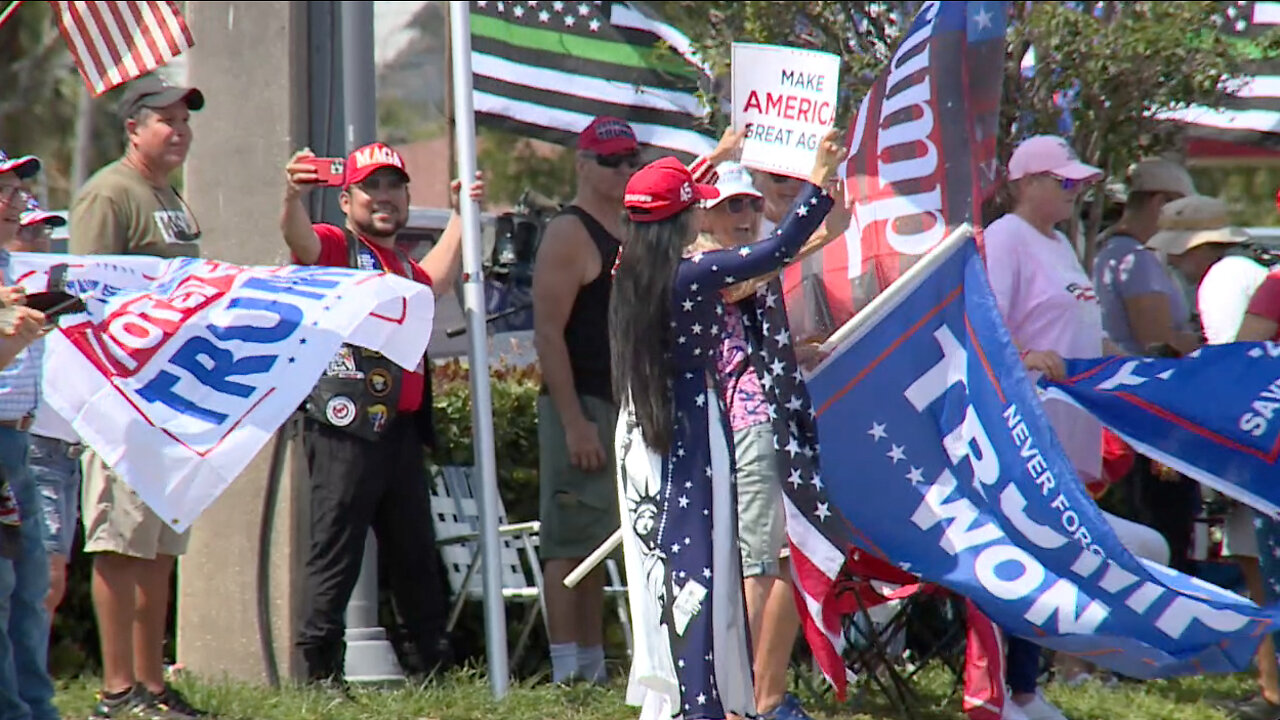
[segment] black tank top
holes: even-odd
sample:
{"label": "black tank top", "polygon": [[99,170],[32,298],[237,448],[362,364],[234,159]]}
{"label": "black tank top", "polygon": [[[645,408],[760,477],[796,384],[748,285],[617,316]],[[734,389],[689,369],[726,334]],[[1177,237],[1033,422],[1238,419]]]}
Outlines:
{"label": "black tank top", "polygon": [[621,243],[589,213],[578,206],[569,205],[560,214],[572,215],[583,223],[601,258],[601,272],[592,281],[580,288],[566,325],[564,335],[576,389],[579,395],[593,396],[612,402],[611,365],[608,325],[608,312],[612,282],[612,270]]}

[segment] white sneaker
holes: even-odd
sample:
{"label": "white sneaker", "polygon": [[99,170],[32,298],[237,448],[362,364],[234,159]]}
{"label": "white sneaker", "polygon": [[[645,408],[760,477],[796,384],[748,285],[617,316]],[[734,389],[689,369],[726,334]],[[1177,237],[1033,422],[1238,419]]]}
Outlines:
{"label": "white sneaker", "polygon": [[[1009,699],[1002,714],[1002,720],[1052,720],[1067,720],[1066,716],[1057,708],[1046,700],[1038,690],[1035,698],[1027,704],[1019,704]],[[1009,715],[1010,708],[1016,708],[1017,715]]]}
{"label": "white sneaker", "polygon": [[1002,710],[1001,720],[1028,720],[1027,716],[1019,705],[1014,702],[1011,697],[1007,697]]}

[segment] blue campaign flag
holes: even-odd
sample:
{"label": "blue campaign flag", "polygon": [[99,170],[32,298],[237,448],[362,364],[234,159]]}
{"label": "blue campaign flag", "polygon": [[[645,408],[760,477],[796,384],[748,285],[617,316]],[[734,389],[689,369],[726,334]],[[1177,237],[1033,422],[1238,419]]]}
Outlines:
{"label": "blue campaign flag", "polygon": [[1280,452],[1280,345],[1268,342],[1205,346],[1180,359],[1117,357],[1067,361],[1068,379],[1062,383],[1041,382],[1047,396],[1063,398],[1087,410],[1142,453],[1273,517],[1280,517],[1280,486],[1276,460]]}
{"label": "blue campaign flag", "polygon": [[[1133,556],[1121,543],[1071,467],[1048,422],[996,306],[973,238],[954,236],[914,267],[839,334],[834,351],[807,382],[818,418],[824,476],[820,530],[967,597],[1007,632],[1073,654],[1132,678],[1246,670],[1263,634],[1271,631],[1280,609],[1259,607],[1236,594]],[[793,494],[788,497],[804,513],[809,500]]]}

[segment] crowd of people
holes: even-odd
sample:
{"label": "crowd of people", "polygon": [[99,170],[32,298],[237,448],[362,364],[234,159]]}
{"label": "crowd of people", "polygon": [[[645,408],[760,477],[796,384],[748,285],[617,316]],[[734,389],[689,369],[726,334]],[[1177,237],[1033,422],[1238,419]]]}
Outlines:
{"label": "crowd of people", "polygon": [[[533,273],[534,336],[543,383],[538,403],[541,539],[551,680],[560,684],[608,682],[603,638],[604,570],[598,567],[570,589],[564,579],[622,526],[634,629],[630,700],[668,716],[793,720],[810,717],[787,687],[788,666],[800,624],[789,564],[782,482],[790,471],[817,472],[821,454],[802,374],[821,360],[820,338],[792,334],[802,324],[784,304],[780,270],[842,235],[851,221],[835,174],[846,152],[835,133],[823,139],[807,179],[751,170],[736,161],[745,133],[729,128],[714,151],[686,166],[670,157],[647,163],[629,122],[602,115],[578,135],[575,193],[543,231]],[[57,719],[46,659],[51,619],[65,592],[67,565],[78,521],[93,565],[92,594],[102,652],[102,684],[94,719],[204,717],[167,681],[163,653],[171,576],[189,538],[170,529],[44,401],[43,338],[56,324],[27,305],[9,270],[10,252],[50,252],[49,230],[65,220],[40,208],[25,186],[41,168],[37,157],[0,157],[0,472],[0,719]],[[1018,144],[1007,166],[1008,211],[984,229],[986,264],[995,299],[1030,376],[1062,377],[1063,358],[1188,353],[1205,344],[1280,338],[1280,274],[1256,254],[1219,199],[1199,195],[1186,169],[1167,159],[1146,159],[1129,169],[1123,215],[1100,236],[1091,269],[1059,228],[1104,173],[1080,161],[1064,138],[1038,135]],[[448,592],[431,556],[435,548],[425,456],[434,442],[429,356],[410,372],[374,354],[343,346],[301,409],[310,499],[303,614],[294,643],[304,680],[344,690],[345,612],[360,573],[366,535],[376,533],[395,607],[410,641],[409,670],[427,676],[453,662],[445,628]],[[200,257],[200,224],[169,178],[183,165],[192,141],[190,115],[205,106],[203,93],[147,76],[128,85],[119,108],[126,150],[76,191],[70,213],[70,253]],[[462,227],[457,212],[428,254],[414,260],[395,241],[408,220],[410,177],[396,150],[375,142],[347,157],[339,201],[344,224],[313,223],[303,198],[322,182],[312,151],[300,151],[284,162],[280,232],[295,264],[385,270],[449,293],[460,266]],[[1129,517],[1104,514],[1125,546],[1140,557],[1192,573],[1191,536],[1204,493],[1196,483],[1130,451],[1082,409],[1048,400],[1044,410],[1080,478],[1098,493],[1119,485],[1129,498]],[[1225,555],[1236,559],[1252,599],[1263,604],[1280,596],[1280,532],[1274,522],[1236,504],[1227,512]],[[1031,641],[1009,637],[1007,720],[1064,720],[1040,691],[1042,649]],[[1268,637],[1257,652],[1259,692],[1233,707],[1240,718],[1280,719],[1280,671]],[[1069,681],[1092,670],[1064,657],[1058,664]],[[1114,450],[1130,459],[1118,473],[1106,459]],[[479,176],[466,188],[473,199],[484,199]],[[784,452],[781,437],[799,438],[800,451]],[[780,397],[780,377],[796,378],[786,397]],[[464,183],[453,181],[455,211]],[[338,396],[353,406],[335,413]]]}

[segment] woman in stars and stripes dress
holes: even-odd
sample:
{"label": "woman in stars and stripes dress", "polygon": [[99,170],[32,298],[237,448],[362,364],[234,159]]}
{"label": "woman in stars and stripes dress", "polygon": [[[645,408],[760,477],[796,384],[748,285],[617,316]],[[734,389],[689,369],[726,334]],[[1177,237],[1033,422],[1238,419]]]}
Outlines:
{"label": "woman in stars and stripes dress", "polygon": [[673,158],[664,158],[638,171],[629,181],[624,201],[628,215],[611,298],[610,327],[615,392],[622,405],[616,440],[624,550],[635,639],[627,702],[643,707],[641,718],[717,719],[755,714],[738,545],[732,435],[729,431],[716,365],[723,333],[724,303],[719,292],[744,280],[773,272],[790,262],[832,208],[832,200],[823,189],[845,155],[833,132],[821,143],[812,173],[785,222],[765,240],[739,248],[682,256],[700,228],[697,201],[716,197],[715,187],[696,184],[689,171]]}

